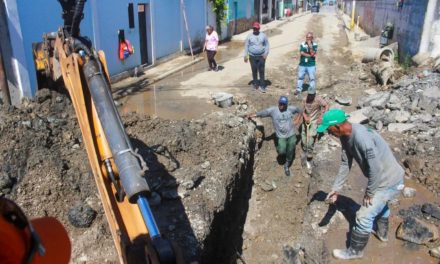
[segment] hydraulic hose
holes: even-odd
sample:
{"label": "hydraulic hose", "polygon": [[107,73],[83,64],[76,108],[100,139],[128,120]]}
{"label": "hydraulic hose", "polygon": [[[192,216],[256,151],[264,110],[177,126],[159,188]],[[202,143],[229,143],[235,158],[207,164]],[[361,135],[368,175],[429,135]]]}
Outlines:
{"label": "hydraulic hose", "polygon": [[72,21],[71,32],[71,36],[73,37],[77,37],[79,36],[80,28],[79,26],[81,21],[82,20],[84,15],[83,13],[84,7],[86,0],[77,0],[77,2],[74,9],[74,13]]}
{"label": "hydraulic hose", "polygon": [[143,177],[143,172],[138,159],[127,139],[127,137],[111,95],[105,78],[100,70],[99,63],[92,57],[83,65],[83,72],[89,87],[91,95],[97,111],[98,116],[109,144],[115,162],[119,171],[119,176],[123,187],[131,204],[137,202],[138,197],[148,195],[150,191],[149,187],[146,181]]}

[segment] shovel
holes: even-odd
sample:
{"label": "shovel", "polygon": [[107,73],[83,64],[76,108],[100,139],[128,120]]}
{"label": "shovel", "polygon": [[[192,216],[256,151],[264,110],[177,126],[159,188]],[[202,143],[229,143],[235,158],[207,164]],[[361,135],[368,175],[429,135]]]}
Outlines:
{"label": "shovel", "polygon": [[307,123],[307,122],[305,123],[306,127],[306,156],[305,160],[306,160],[307,173],[310,174],[311,174],[312,165],[311,164],[308,160],[309,149],[308,144],[309,146],[310,136],[310,127],[311,123]]}

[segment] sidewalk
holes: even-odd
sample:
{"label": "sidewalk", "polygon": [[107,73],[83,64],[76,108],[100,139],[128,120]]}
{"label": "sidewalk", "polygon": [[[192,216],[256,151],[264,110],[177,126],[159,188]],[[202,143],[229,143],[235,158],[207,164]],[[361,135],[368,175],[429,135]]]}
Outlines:
{"label": "sidewalk", "polygon": [[[164,62],[149,67],[140,73],[138,77],[129,77],[116,82],[112,83],[112,91],[117,95],[123,94],[128,89],[134,86],[140,86],[144,87],[150,85],[186,68],[203,60],[203,54],[194,55],[194,61],[190,56],[182,55]],[[310,13],[310,10],[302,13],[293,15],[287,18],[280,20],[276,20],[262,25],[262,32],[281,27],[282,26],[298,18],[306,15]],[[237,41],[238,42],[243,42],[252,29],[231,37],[231,42]]]}
{"label": "sidewalk", "polygon": [[194,59],[190,58],[192,56],[182,55],[161,63],[157,65],[150,66],[143,71],[139,73],[138,77],[129,77],[111,84],[113,93],[121,93],[127,88],[134,85],[139,84],[144,85],[142,86],[150,85],[163,79],[177,72],[198,62],[204,59],[198,55],[194,55]]}

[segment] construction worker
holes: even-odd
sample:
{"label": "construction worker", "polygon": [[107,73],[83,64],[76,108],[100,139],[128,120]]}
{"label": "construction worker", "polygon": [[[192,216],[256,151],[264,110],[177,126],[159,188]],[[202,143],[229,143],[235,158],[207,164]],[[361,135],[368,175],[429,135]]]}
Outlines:
{"label": "construction worker", "polygon": [[218,66],[214,58],[217,52],[217,51],[219,40],[217,32],[215,31],[214,30],[213,26],[209,25],[206,28],[206,30],[205,43],[203,49],[203,53],[206,49],[208,63],[209,65],[209,71],[214,70],[214,71],[218,71]]}
{"label": "construction worker", "polygon": [[318,49],[318,44],[313,41],[313,32],[308,32],[306,36],[306,41],[300,44],[300,61],[298,69],[298,76],[297,87],[293,95],[300,96],[303,88],[303,84],[306,73],[308,75],[309,83],[309,89],[314,89],[315,87],[316,58],[316,54]]}
{"label": "construction worker", "polygon": [[277,139],[277,149],[278,155],[285,156],[285,160],[284,169],[286,176],[290,176],[290,167],[293,162],[293,158],[295,153],[296,139],[295,129],[293,119],[295,114],[302,113],[302,111],[300,108],[293,106],[288,106],[288,98],[285,96],[281,96],[278,102],[278,106],[274,106],[258,112],[253,114],[249,114],[247,118],[264,117],[271,117],[275,131]]}
{"label": "construction worker", "polygon": [[60,222],[54,218],[50,217],[46,217],[35,219],[29,221],[19,206],[12,201],[4,197],[0,197],[0,262],[3,264],[20,264],[25,263],[34,264],[69,263],[71,251],[71,246],[69,238],[66,231]]}
{"label": "construction worker", "polygon": [[324,113],[328,110],[329,106],[327,102],[323,98],[316,94],[316,90],[311,88],[308,91],[307,97],[303,99],[302,104],[302,109],[304,109],[302,116],[303,120],[301,128],[301,144],[306,156],[306,164],[309,171],[311,170],[311,161],[313,157],[314,146],[317,136],[316,130],[318,125],[322,122],[322,117]]}
{"label": "construction worker", "polygon": [[377,132],[358,124],[352,124],[347,121],[348,116],[344,111],[337,109],[332,109],[324,114],[322,122],[316,131],[321,132],[328,130],[329,134],[339,138],[342,146],[341,164],[331,191],[327,196],[327,202],[332,203],[337,201],[338,195],[347,179],[352,163],[353,159],[357,162],[363,173],[368,180],[362,206],[357,212],[355,225],[351,233],[350,245],[348,249],[333,249],[333,256],[339,259],[354,259],[363,257],[363,252],[373,228],[373,222],[377,218],[377,229],[375,233],[378,239],[382,241],[388,241],[387,237],[390,213],[388,202],[396,197],[401,189],[403,189],[403,181],[404,171],[395,158],[390,148],[383,138]]}
{"label": "construction worker", "polygon": [[[249,59],[251,67],[253,80],[252,82],[254,91],[259,89],[261,93],[266,93],[265,70],[265,62],[269,52],[269,42],[267,37],[264,33],[260,32],[260,25],[258,22],[254,22],[252,26],[254,31],[248,35],[245,41],[244,62],[247,63]],[[258,73],[260,79],[258,82]]]}

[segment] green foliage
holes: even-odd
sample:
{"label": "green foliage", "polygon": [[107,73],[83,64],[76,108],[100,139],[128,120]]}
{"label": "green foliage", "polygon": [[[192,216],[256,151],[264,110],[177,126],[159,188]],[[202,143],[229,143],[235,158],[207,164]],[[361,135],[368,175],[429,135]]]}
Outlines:
{"label": "green foliage", "polygon": [[228,9],[226,4],[226,0],[210,0],[213,6],[213,10],[216,15],[216,22],[218,34],[221,35],[221,23],[226,17],[226,10]]}

